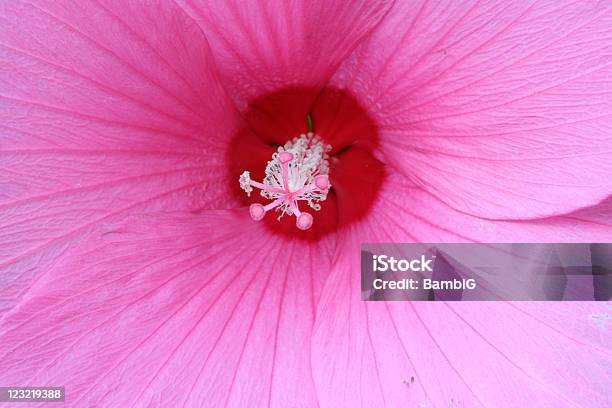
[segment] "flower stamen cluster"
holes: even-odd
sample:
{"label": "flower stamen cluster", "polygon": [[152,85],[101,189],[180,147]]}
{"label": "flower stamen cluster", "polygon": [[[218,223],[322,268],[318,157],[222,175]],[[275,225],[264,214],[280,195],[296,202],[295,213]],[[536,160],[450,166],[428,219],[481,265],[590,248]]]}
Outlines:
{"label": "flower stamen cluster", "polygon": [[260,194],[264,197],[273,201],[264,206],[258,203],[251,204],[249,211],[252,219],[258,221],[262,219],[268,211],[273,209],[279,213],[279,220],[286,214],[296,216],[296,225],[299,229],[306,230],[313,225],[313,216],[309,213],[300,211],[298,203],[305,200],[306,204],[317,212],[321,209],[320,203],[326,199],[331,186],[328,175],[329,171],[328,156],[331,146],[324,144],[320,137],[311,132],[299,136],[288,142],[272,155],[272,159],[267,164],[263,183],[251,180],[249,171],[244,171],[239,178],[240,187],[250,196],[254,186],[261,190]]}

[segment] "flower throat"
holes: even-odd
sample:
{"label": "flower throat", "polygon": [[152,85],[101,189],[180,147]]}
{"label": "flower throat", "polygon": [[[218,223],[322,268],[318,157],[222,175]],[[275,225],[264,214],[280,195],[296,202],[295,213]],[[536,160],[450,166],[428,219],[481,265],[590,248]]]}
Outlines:
{"label": "flower throat", "polygon": [[[258,203],[263,206],[253,206],[250,214],[256,218],[262,217],[260,223],[266,230],[292,240],[315,242],[369,215],[386,179],[385,165],[376,158],[375,151],[379,143],[379,130],[376,122],[353,95],[345,90],[328,87],[322,90],[317,86],[309,87],[291,86],[261,95],[249,101],[240,115],[245,119],[236,127],[236,131],[227,148],[226,155],[228,174],[227,181],[234,207],[246,207],[245,214],[253,203]],[[326,175],[328,179],[320,178],[319,185],[324,188],[309,193],[322,195],[318,200],[298,199],[294,201],[300,214],[295,212],[288,197],[271,206],[274,201],[289,193],[303,187],[315,185],[317,175]],[[282,160],[288,156],[279,154],[284,151],[289,152],[294,156],[287,164],[289,187],[291,178],[300,173],[306,174],[302,185],[288,191],[284,188]],[[309,150],[317,150],[321,148],[316,160],[319,165],[305,170],[301,157]],[[277,198],[267,197],[260,187],[250,182],[255,181],[269,189],[276,187]],[[275,163],[276,182],[265,183],[272,169],[270,161]],[[308,138],[313,139],[298,149],[293,143]],[[314,218],[312,225],[305,232],[298,228],[310,225],[311,214]],[[250,172],[242,178],[242,183],[236,182],[246,170]],[[247,196],[245,189],[256,192]],[[287,146],[290,139],[293,144]],[[299,219],[302,213],[308,213]]]}

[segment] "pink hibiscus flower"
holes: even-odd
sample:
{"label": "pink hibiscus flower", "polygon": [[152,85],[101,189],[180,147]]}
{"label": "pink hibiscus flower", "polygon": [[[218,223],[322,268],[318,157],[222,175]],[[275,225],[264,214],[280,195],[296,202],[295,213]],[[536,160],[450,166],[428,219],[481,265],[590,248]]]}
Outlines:
{"label": "pink hibiscus flower", "polygon": [[[508,1],[294,1],[290,2],[89,0],[76,2],[50,1],[4,1],[0,10],[0,386],[65,386],[68,406],[393,407],[602,407],[610,403],[610,364],[609,303],[525,303],[363,302],[359,300],[359,245],[363,242],[507,242],[610,241],[612,206],[612,72],[611,55],[612,5],[608,2]],[[248,170],[249,179],[272,188],[264,177],[267,164],[278,147],[310,130],[308,118],[328,153],[316,157],[312,167],[296,157],[308,150],[295,148],[272,169],[278,184],[268,197],[242,192],[238,177]],[[262,209],[275,201],[276,214],[263,214]]]}

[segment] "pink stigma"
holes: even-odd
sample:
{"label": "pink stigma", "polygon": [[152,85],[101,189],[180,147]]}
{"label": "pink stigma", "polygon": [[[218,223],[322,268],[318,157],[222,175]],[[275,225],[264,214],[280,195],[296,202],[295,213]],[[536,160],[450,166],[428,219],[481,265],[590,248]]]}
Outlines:
{"label": "pink stigma", "polygon": [[294,157],[292,153],[285,151],[279,152],[278,157],[278,158],[281,164],[284,164],[290,162]]}
{"label": "pink stigma", "polygon": [[297,218],[296,224],[298,228],[302,230],[306,230],[310,228],[312,226],[313,222],[313,217],[311,214],[307,213],[301,213]]}
{"label": "pink stigma", "polygon": [[257,221],[262,220],[266,212],[263,205],[258,203],[255,203],[250,206],[249,211],[251,216],[253,220]]}
{"label": "pink stigma", "polygon": [[305,201],[315,212],[320,210],[320,202],[325,200],[331,186],[328,175],[329,168],[327,151],[331,150],[331,146],[323,144],[322,140],[311,132],[287,142],[284,146],[278,148],[278,152],[273,154],[272,160],[267,163],[266,170],[266,175],[262,183],[251,180],[249,171],[243,172],[239,179],[240,186],[249,196],[254,187],[261,190],[260,195],[272,201],[266,205],[255,203],[250,206],[249,211],[251,218],[256,221],[263,219],[266,213],[273,209],[280,214],[278,218],[280,220],[284,214],[295,215],[297,229],[306,230],[313,225],[313,217],[310,213],[300,211],[298,202]]}

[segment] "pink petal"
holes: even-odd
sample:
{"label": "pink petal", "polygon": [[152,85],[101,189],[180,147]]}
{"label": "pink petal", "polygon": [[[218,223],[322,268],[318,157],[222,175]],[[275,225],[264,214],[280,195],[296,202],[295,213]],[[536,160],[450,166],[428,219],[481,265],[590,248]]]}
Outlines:
{"label": "pink petal", "polygon": [[451,206],[462,211],[491,218],[529,218],[563,213],[597,203],[612,193],[612,105],[610,95],[612,91],[609,32],[612,28],[611,3],[538,1],[533,3],[497,1],[479,2],[398,2],[374,34],[341,68],[330,85],[346,88],[357,95],[381,126],[382,153],[386,162]]}
{"label": "pink petal", "polygon": [[609,396],[607,377],[610,365],[609,346],[610,338],[594,317],[606,308],[595,304],[563,303],[554,308],[538,303],[491,303],[486,305],[475,303],[381,303],[365,305],[358,300],[348,301],[348,294],[335,286],[335,300],[323,302],[314,339],[313,362],[315,380],[322,407],[350,406],[357,407],[379,406],[475,406],[515,407],[526,406],[551,407],[569,406],[594,407],[606,406]]}
{"label": "pink petal", "polygon": [[422,189],[404,184],[398,175],[389,180],[372,217],[353,227],[337,239],[341,244],[330,278],[326,282],[318,311],[313,344],[313,371],[321,406],[440,406],[550,407],[569,406],[592,407],[606,406],[609,396],[609,385],[606,377],[612,363],[609,347],[611,340],[608,326],[609,308],[606,303],[584,302],[555,303],[469,302],[460,303],[394,302],[362,302],[359,298],[359,243],[364,242],[455,242],[470,241],[509,242],[610,241],[612,200],[601,206],[566,216],[531,222],[487,221],[457,212]]}
{"label": "pink petal", "polygon": [[199,216],[165,216],[158,214],[133,216],[122,222],[110,223],[81,242],[40,279],[17,307],[5,315],[0,325],[1,360],[0,365],[0,384],[66,384],[67,399],[74,406],[214,406],[288,406],[299,400],[305,406],[317,406],[311,375],[309,347],[315,307],[330,260],[330,243],[323,242],[317,247],[270,235],[242,209],[238,211],[209,211]]}
{"label": "pink petal", "polygon": [[323,1],[255,2],[235,0],[222,2],[210,1],[179,0],[179,2],[198,23],[207,36],[225,83],[241,109],[245,108],[248,102],[269,92],[288,86],[309,86],[320,87],[324,85],[342,62],[382,19],[390,7],[391,1],[383,0],[346,2],[338,0]]}
{"label": "pink petal", "polygon": [[217,81],[204,35],[188,16],[170,2],[162,1],[146,5],[141,2],[38,2],[31,4],[4,2],[0,7],[0,129],[0,271],[4,288],[0,304],[0,315],[21,295],[36,272],[47,268],[52,260],[89,228],[123,214],[148,208],[217,208],[226,206],[227,183],[218,183],[226,172],[221,137],[230,138],[238,119]]}
{"label": "pink petal", "polygon": [[389,177],[380,194],[380,198],[371,213],[376,214],[375,220],[382,226],[378,231],[381,242],[612,242],[612,199],[607,199],[598,205],[563,215],[533,220],[511,221],[499,221],[483,219],[457,211],[428,191],[397,174],[393,174]]}

